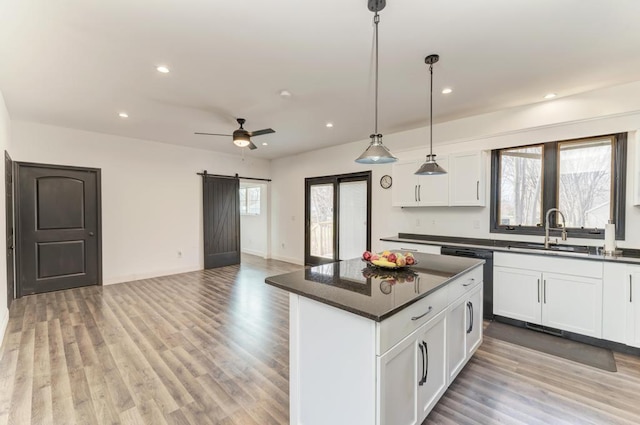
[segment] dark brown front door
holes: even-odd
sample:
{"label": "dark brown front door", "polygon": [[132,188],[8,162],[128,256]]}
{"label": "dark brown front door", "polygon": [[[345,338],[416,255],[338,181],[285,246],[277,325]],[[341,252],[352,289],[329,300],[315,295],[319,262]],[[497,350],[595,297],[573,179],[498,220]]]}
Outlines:
{"label": "dark brown front door", "polygon": [[13,208],[13,163],[8,153],[5,150],[5,185],[6,219],[6,248],[7,290],[7,307],[9,308],[14,298],[14,242],[13,238],[14,230],[13,217],[14,219]]}
{"label": "dark brown front door", "polygon": [[239,178],[227,178],[211,177],[204,175],[203,180],[203,206],[204,228],[204,269],[226,266],[240,263],[240,222],[239,199]]}
{"label": "dark brown front door", "polygon": [[24,295],[98,284],[100,275],[99,170],[74,167],[64,167],[39,164],[18,163],[17,172],[17,231],[16,235],[17,245],[18,288],[20,295]]}

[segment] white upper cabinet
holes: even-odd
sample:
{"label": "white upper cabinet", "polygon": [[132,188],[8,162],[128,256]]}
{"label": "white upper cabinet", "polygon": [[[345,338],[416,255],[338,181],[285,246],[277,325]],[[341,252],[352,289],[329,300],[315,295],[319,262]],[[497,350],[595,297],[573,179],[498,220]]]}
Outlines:
{"label": "white upper cabinet", "polygon": [[469,153],[463,153],[453,154],[449,156],[449,205],[454,206],[485,206],[485,164],[483,152],[471,152]]}
{"label": "white upper cabinet", "polygon": [[[403,161],[393,164],[393,168],[392,205],[401,207],[424,206],[447,206],[449,197],[448,185],[449,175],[419,176],[414,174],[422,164],[422,161]],[[448,167],[448,157],[438,158],[438,163],[447,170]]]}
{"label": "white upper cabinet", "polygon": [[422,160],[403,161],[393,164],[392,205],[396,207],[460,206],[485,206],[485,157],[483,152],[470,152],[437,157],[437,163],[448,172],[442,175],[420,176],[413,174],[423,164]]}

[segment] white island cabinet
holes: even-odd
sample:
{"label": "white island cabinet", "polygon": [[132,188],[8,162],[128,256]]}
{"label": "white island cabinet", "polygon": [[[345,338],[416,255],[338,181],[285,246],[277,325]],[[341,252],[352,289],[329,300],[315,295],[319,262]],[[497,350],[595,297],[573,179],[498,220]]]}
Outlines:
{"label": "white island cabinet", "polygon": [[267,279],[268,284],[290,291],[290,424],[319,425],[417,425],[421,424],[446,390],[452,379],[452,354],[456,353],[455,373],[459,372],[482,342],[482,260],[417,253],[418,266],[398,271],[386,271],[370,268],[358,259],[320,266]]}

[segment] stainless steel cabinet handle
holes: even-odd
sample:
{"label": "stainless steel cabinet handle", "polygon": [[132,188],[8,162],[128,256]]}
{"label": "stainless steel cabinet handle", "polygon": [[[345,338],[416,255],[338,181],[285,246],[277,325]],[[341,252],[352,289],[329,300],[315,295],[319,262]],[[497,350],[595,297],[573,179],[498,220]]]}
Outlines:
{"label": "stainless steel cabinet handle", "polygon": [[416,203],[417,201],[417,187],[419,186],[415,185],[414,186],[414,199]]}
{"label": "stainless steel cabinet handle", "polygon": [[418,185],[418,202],[421,202],[421,185]]}
{"label": "stainless steel cabinet handle", "polygon": [[425,356],[423,344],[419,343],[418,346],[421,352],[422,364],[422,372],[418,385],[421,386],[425,383],[424,374],[425,376]]}
{"label": "stainless steel cabinet handle", "polygon": [[424,346],[425,352],[425,364],[423,382],[425,384],[428,378],[429,358],[429,354],[428,347],[427,343],[424,341],[422,341],[422,345]]}
{"label": "stainless steel cabinet handle", "polygon": [[540,303],[540,279],[537,280],[537,284],[538,292],[537,290],[538,298],[538,303]]}
{"label": "stainless steel cabinet handle", "polygon": [[546,302],[546,280],[547,279],[543,280],[543,301],[546,305],[547,300]]}
{"label": "stainless steel cabinet handle", "polygon": [[467,308],[469,312],[469,326],[466,331],[467,334],[471,333],[473,329],[473,305],[471,301],[467,302]]}
{"label": "stainless steel cabinet handle", "polygon": [[469,283],[464,284],[461,286],[466,287],[472,285],[475,283],[475,279],[473,278],[472,277],[469,281]]}
{"label": "stainless steel cabinet handle", "polygon": [[629,284],[630,294],[629,301],[632,302],[632,276],[630,273],[629,278]]}
{"label": "stainless steel cabinet handle", "polygon": [[431,313],[432,309],[433,309],[432,306],[429,306],[428,311],[419,316],[415,316],[410,319],[413,321],[418,320],[423,317]]}
{"label": "stainless steel cabinet handle", "polygon": [[477,200],[479,200],[479,179],[477,182]]}

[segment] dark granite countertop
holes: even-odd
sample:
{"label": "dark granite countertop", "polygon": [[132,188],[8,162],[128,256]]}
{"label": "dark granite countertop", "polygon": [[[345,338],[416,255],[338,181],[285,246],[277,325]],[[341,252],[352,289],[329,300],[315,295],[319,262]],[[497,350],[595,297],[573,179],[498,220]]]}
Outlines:
{"label": "dark granite countertop", "polygon": [[459,275],[483,264],[483,260],[435,255],[422,253],[414,253],[418,265],[398,270],[388,270],[370,266],[359,258],[317,266],[285,274],[269,277],[264,281],[271,285],[376,321],[382,321],[415,302],[442,287]]}
{"label": "dark granite countertop", "polygon": [[[483,239],[443,236],[400,233],[398,236],[394,236],[381,238],[382,241],[414,243],[429,245],[479,248],[493,251],[506,252],[521,254],[566,257],[595,261],[603,261],[621,263],[640,264],[640,250],[634,249],[620,249],[620,255],[603,255],[599,247],[589,246],[567,245],[560,245],[558,250],[544,250],[532,247],[539,244],[520,241],[502,240]],[[571,247],[580,248],[575,252],[563,251],[562,247]]]}

